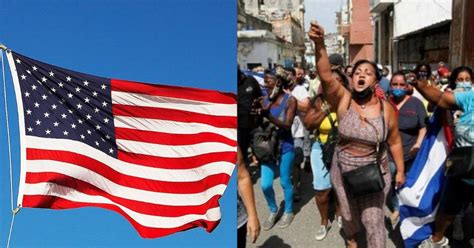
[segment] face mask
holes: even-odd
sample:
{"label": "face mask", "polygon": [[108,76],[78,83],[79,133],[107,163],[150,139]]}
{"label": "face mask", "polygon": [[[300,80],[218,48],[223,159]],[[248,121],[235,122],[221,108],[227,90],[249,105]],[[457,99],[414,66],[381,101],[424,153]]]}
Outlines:
{"label": "face mask", "polygon": [[468,91],[472,90],[472,82],[468,81],[465,81],[461,82],[457,82],[456,87],[456,89],[463,89],[464,91]]}
{"label": "face mask", "polygon": [[422,79],[426,79],[428,75],[428,73],[426,72],[419,72],[418,74],[418,78]]}
{"label": "face mask", "polygon": [[441,78],[440,80],[441,84],[447,84],[449,82],[448,78]]}
{"label": "face mask", "polygon": [[354,90],[352,92],[352,97],[356,100],[364,100],[368,98],[373,95],[374,91],[373,86],[370,86],[368,87],[362,91],[358,92]]}
{"label": "face mask", "polygon": [[406,96],[407,92],[405,89],[401,89],[395,88],[396,89],[391,89],[391,94],[396,98],[401,98],[405,96]]}

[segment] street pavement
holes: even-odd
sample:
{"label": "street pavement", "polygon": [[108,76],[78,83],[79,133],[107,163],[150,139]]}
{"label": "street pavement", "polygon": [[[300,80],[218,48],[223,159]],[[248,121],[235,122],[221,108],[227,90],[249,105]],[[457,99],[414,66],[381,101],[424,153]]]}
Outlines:
{"label": "street pavement", "polygon": [[[301,181],[301,200],[294,204],[295,218],[293,222],[289,227],[282,229],[275,226],[271,229],[267,231],[261,230],[260,235],[255,245],[247,241],[247,248],[253,248],[260,247],[283,248],[296,247],[294,248],[321,247],[345,247],[342,230],[338,226],[336,221],[332,219],[332,227],[329,231],[327,237],[321,241],[315,240],[315,234],[320,222],[320,216],[314,198],[314,192],[312,186],[312,173],[302,170]],[[260,187],[260,171],[258,166],[251,166],[249,170],[251,174],[254,185],[255,198],[259,219],[262,225],[269,213],[267,205]],[[386,225],[379,228],[385,228],[387,236],[386,243],[386,247],[390,248],[395,247],[403,247],[403,242],[399,230],[399,225],[394,231],[388,221],[386,221]],[[274,181],[274,188],[277,201],[280,205],[280,209],[279,216],[281,216],[283,207],[283,192],[279,182],[279,176]],[[366,247],[365,238],[362,233],[358,237],[359,242],[359,247]],[[451,247],[471,247],[467,241],[462,244],[451,243]],[[472,235],[473,230],[473,225],[465,226],[465,235],[469,234]],[[385,208],[388,217],[389,210]],[[473,221],[474,216],[470,216]]]}

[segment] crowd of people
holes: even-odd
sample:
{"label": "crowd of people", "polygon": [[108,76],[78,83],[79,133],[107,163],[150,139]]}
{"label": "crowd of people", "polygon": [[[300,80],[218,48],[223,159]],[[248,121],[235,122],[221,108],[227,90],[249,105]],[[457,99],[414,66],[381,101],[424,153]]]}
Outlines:
{"label": "crowd of people", "polygon": [[[331,226],[329,213],[330,199],[336,199],[335,221],[344,231],[347,247],[357,247],[356,234],[365,229],[368,247],[385,247],[386,241],[384,222],[387,217],[394,226],[400,221],[399,201],[395,191],[404,185],[406,175],[414,162],[427,131],[427,119],[434,108],[444,108],[455,137],[454,150],[474,146],[474,92],[472,84],[472,70],[464,66],[457,67],[451,72],[441,61],[433,74],[430,64],[421,62],[412,70],[402,70],[392,73],[389,68],[368,60],[359,60],[352,65],[344,66],[344,59],[338,54],[327,54],[324,42],[324,29],[316,23],[312,23],[308,35],[315,45],[316,70],[308,71],[300,65],[290,68],[279,66],[264,71],[263,82],[259,82],[251,75],[238,70],[238,133],[239,155],[239,191],[248,213],[248,225],[238,224],[251,234],[254,242],[260,230],[260,221],[263,231],[276,227],[283,228],[290,226],[294,218],[293,204],[300,199],[300,173],[303,168],[311,168],[315,201],[321,217],[320,225],[315,231],[315,240],[324,240]],[[419,247],[447,247],[446,229],[454,222],[456,231],[456,218],[472,202],[474,194],[474,179],[467,177],[449,177],[443,191],[433,235],[421,243]],[[268,207],[265,219],[259,221],[256,215],[253,193],[249,193],[246,166],[257,161],[261,171],[260,186]],[[279,211],[273,185],[276,172],[284,194],[283,216],[277,220]],[[239,227],[239,247],[245,247],[245,236]],[[472,153],[464,153],[471,165],[457,165],[472,170]],[[391,214],[385,217],[384,208],[386,204],[391,210]],[[241,169],[245,179],[240,182]]]}

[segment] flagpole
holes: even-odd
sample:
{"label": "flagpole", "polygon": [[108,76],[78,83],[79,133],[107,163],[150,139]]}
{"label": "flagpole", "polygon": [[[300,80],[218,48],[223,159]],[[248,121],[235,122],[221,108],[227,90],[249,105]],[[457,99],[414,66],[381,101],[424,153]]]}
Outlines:
{"label": "flagpole", "polygon": [[[10,243],[12,231],[13,230],[14,220],[16,215],[19,211],[21,207],[14,208],[13,201],[13,192],[12,179],[13,181],[12,174],[12,169],[11,150],[10,131],[9,126],[8,107],[7,102],[6,81],[5,77],[4,64],[3,52],[2,50],[1,54],[2,74],[4,90],[5,112],[6,118],[7,136],[8,144],[8,148],[10,171],[10,186],[11,206],[12,216],[7,243],[7,248],[11,247],[10,246]],[[10,51],[4,44],[0,44],[0,49],[5,50],[3,51],[8,52]]]}

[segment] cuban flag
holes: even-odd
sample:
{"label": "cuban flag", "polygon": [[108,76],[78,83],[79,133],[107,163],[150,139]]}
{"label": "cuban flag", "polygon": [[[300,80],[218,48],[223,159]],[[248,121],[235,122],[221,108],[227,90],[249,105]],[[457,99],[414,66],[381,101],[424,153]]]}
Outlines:
{"label": "cuban flag", "polygon": [[441,193],[445,180],[445,160],[451,149],[453,141],[452,134],[443,115],[445,115],[447,111],[437,108],[429,121],[427,133],[414,162],[406,177],[406,182],[399,192],[398,195],[400,202],[400,218],[401,222],[400,231],[406,247],[415,247],[432,234],[436,215],[439,205]]}

